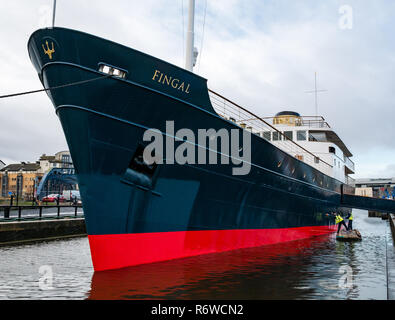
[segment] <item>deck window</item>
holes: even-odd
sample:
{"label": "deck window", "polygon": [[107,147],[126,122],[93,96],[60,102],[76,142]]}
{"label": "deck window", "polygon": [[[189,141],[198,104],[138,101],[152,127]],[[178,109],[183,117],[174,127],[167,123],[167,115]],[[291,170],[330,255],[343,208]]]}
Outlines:
{"label": "deck window", "polygon": [[278,141],[282,140],[281,137],[280,133],[276,131],[274,131],[273,134],[273,141]]}
{"label": "deck window", "polygon": [[293,131],[284,131],[285,140],[293,140]]}
{"label": "deck window", "polygon": [[297,140],[300,141],[306,141],[306,136],[307,138],[306,131],[300,130],[298,131],[297,132]]}
{"label": "deck window", "polygon": [[269,141],[271,140],[271,132],[269,131],[264,132],[262,134],[263,138]]}
{"label": "deck window", "polygon": [[329,147],[329,153],[337,154],[336,153],[336,151],[334,147]]}

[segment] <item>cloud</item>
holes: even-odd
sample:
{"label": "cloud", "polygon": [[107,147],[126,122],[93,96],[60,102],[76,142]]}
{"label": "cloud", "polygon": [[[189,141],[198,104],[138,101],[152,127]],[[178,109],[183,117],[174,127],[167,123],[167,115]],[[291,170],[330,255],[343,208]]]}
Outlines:
{"label": "cloud", "polygon": [[[395,3],[383,0],[373,1],[347,1],[353,9],[353,28],[345,31],[339,28],[339,7],[344,3],[335,0],[323,2],[310,0],[298,1],[284,0],[272,1],[217,0],[208,2],[203,48],[200,65],[194,70],[207,79],[210,87],[262,116],[271,116],[282,110],[291,109],[306,115],[314,114],[314,96],[305,92],[314,88],[314,72],[318,72],[318,86],[329,91],[319,94],[319,113],[323,115],[355,155],[356,168],[361,175],[379,175],[381,168],[390,168],[395,161],[395,144],[393,140],[393,102],[395,98],[393,78],[395,66],[393,35]],[[187,23],[187,1],[184,1],[184,15],[181,0],[115,1],[110,7],[107,0],[85,1],[70,0],[57,2],[56,24],[94,34],[134,48],[183,67],[185,31]],[[45,93],[9,99],[0,99],[0,157],[15,161],[24,160],[35,161],[41,153],[54,153],[67,147],[59,121]],[[2,11],[0,53],[0,94],[34,89],[42,87],[28,57],[26,46],[29,35],[50,15],[52,0],[3,2]],[[204,1],[197,1],[196,30],[196,45],[201,52]],[[367,159],[375,159],[377,170],[370,166]]]}

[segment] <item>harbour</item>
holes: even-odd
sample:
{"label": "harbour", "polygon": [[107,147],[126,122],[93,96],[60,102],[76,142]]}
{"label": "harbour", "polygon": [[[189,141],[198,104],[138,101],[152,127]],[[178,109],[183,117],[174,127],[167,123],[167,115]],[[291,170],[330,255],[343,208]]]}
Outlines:
{"label": "harbour", "polygon": [[[355,214],[355,224],[364,236],[363,241],[356,243],[344,243],[336,242],[334,235],[330,235],[292,242],[282,245],[274,245],[199,256],[102,272],[94,272],[90,258],[89,244],[86,237],[62,240],[42,241],[40,243],[0,247],[0,253],[3,258],[0,263],[0,299],[99,299],[110,300],[147,299],[240,300],[344,300],[394,300],[395,280],[394,275],[395,265],[393,240],[389,221],[376,218],[369,218],[366,211],[359,210]],[[51,270],[52,280],[44,282],[47,286],[40,288],[40,280],[46,275],[40,271],[43,266]]]}
{"label": "harbour", "polygon": [[[384,0],[373,3],[344,5],[332,0],[325,4],[304,0],[297,5],[290,1],[164,0],[120,1],[109,10],[107,2],[98,0],[93,8],[75,1],[39,0],[41,20],[39,27],[31,12],[38,4],[7,4],[4,9],[9,31],[4,39],[14,53],[0,49],[4,59],[0,59],[0,152],[0,300],[128,300],[129,310],[148,312],[153,318],[235,314],[252,317],[249,302],[262,309],[262,301],[328,301],[395,300],[395,148],[391,137],[393,53],[390,34],[395,5]],[[379,23],[370,17],[374,14],[387,17]],[[192,300],[193,309],[181,303]]]}

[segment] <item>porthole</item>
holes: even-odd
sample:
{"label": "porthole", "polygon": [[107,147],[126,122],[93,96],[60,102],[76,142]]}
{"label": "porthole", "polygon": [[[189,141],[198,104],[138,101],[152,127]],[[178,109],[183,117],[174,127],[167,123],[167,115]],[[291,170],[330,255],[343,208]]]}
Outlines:
{"label": "porthole", "polygon": [[280,168],[282,164],[282,161],[279,161],[277,165],[278,168]]}

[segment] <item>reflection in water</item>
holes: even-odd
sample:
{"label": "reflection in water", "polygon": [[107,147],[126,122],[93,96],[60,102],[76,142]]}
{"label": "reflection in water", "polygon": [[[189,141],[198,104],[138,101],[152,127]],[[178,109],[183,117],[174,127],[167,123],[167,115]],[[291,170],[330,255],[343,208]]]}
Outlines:
{"label": "reflection in water", "polygon": [[225,252],[138,266],[116,270],[97,272],[93,275],[90,299],[153,299],[157,298],[173,299],[177,298],[194,299],[208,298],[213,299],[226,299],[281,298],[285,295],[289,298],[298,297],[298,289],[293,289],[296,284],[309,275],[301,271],[301,255],[305,264],[311,261],[312,248],[328,241],[328,236],[322,236],[307,240],[295,241],[282,244]]}
{"label": "reflection in water", "polygon": [[366,212],[355,210],[356,216],[354,224],[362,233],[363,241],[354,243],[336,242],[334,234],[280,244],[200,256],[109,271],[97,272],[93,275],[89,299],[386,299],[385,256],[385,244],[388,228],[382,220],[367,218]]}
{"label": "reflection in water", "polygon": [[[87,238],[43,242],[34,244],[15,246],[0,247],[0,299],[204,299],[387,299],[386,276],[386,241],[392,241],[388,223],[378,218],[368,218],[366,211],[354,210],[355,226],[362,232],[363,241],[354,243],[336,242],[334,234],[276,245],[225,252],[132,267],[123,269],[93,273],[88,242]],[[53,288],[49,290],[40,290],[39,283],[41,275],[39,271],[42,265],[50,266],[53,271]]]}

